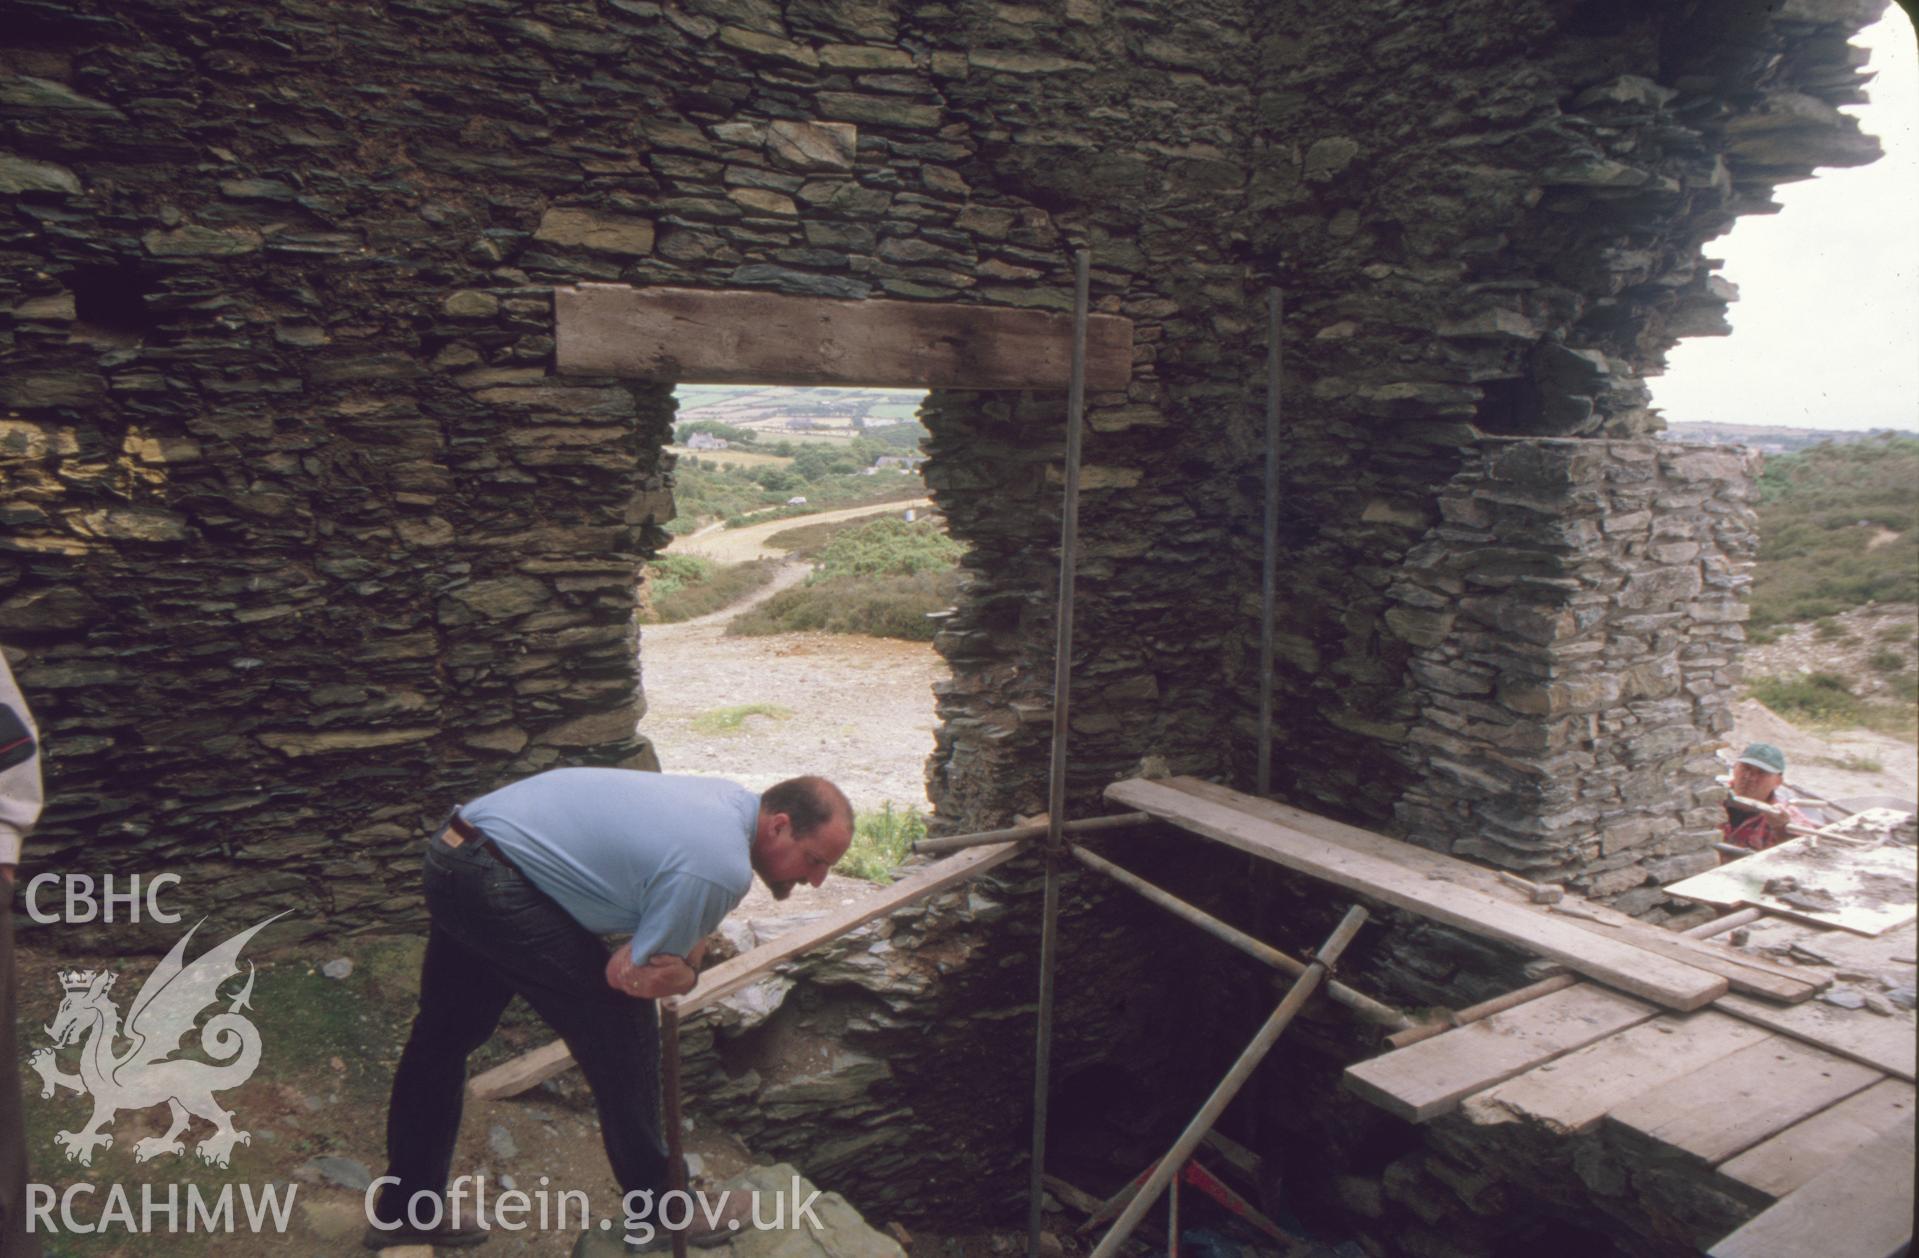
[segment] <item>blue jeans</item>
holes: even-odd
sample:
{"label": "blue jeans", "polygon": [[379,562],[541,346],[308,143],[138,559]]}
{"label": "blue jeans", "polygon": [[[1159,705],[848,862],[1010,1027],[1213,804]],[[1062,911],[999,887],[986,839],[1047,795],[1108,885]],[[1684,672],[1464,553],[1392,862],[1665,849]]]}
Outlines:
{"label": "blue jeans", "polygon": [[456,849],[443,842],[444,830],[427,845],[423,887],[432,922],[422,970],[419,1010],[395,1074],[387,1127],[388,1172],[400,1182],[383,1187],[375,1212],[385,1222],[399,1222],[415,1192],[445,1193],[462,1111],[467,1056],[490,1037],[513,994],[521,995],[565,1041],[595,1096],[610,1165],[623,1192],[665,1188],[666,1154],[660,1131],[659,1034],[655,1003],[618,993],[604,982],[609,947],[513,869],[469,841]]}

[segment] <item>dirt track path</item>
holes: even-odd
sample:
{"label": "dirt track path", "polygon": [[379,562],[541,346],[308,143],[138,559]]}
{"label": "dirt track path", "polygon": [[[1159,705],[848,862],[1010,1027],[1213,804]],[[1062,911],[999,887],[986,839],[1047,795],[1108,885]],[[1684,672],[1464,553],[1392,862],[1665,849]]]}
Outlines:
{"label": "dirt track path", "polygon": [[763,543],[774,534],[795,528],[931,506],[930,497],[855,506],[854,507],[787,518],[730,530],[717,524],[676,539],[671,548],[674,552],[695,554],[721,563],[736,563],[765,558],[786,558],[786,552],[766,548]]}

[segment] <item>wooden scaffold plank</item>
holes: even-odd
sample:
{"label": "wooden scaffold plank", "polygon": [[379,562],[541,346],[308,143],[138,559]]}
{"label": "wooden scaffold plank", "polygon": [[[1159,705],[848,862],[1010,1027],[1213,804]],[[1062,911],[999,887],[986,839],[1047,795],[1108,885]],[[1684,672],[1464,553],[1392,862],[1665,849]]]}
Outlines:
{"label": "wooden scaffold plank", "polygon": [[1877,1137],[1772,1206],[1708,1250],[1710,1258],[1779,1258],[1783,1256],[1816,1255],[1820,1258],[1890,1258],[1909,1249],[1913,1231],[1915,1157],[1913,1125],[1908,1122]]}
{"label": "wooden scaffold plank", "polygon": [[[1803,1002],[1831,984],[1829,976],[1789,970],[1732,950],[1719,943],[1650,925],[1602,904],[1567,896],[1547,910],[1559,920],[1589,932],[1650,951],[1729,979],[1730,989],[1785,1003]],[[1346,848],[1378,857],[1430,878],[1484,891],[1503,901],[1515,902],[1510,875],[1312,813],[1284,803],[1245,796],[1215,784],[1180,777],[1166,783],[1198,797],[1234,807]],[[1512,878],[1526,888],[1533,884]]]}
{"label": "wooden scaffold plank", "polygon": [[[1154,780],[1130,779],[1107,787],[1107,797],[1281,865],[1480,936],[1491,938],[1557,961],[1604,984],[1671,1008],[1691,1011],[1727,992],[1728,979],[1574,925],[1566,920],[1470,885],[1471,877],[1484,873],[1461,861],[1450,861],[1461,870],[1461,881],[1451,881],[1379,854],[1316,836],[1264,816],[1247,807],[1261,801],[1189,779]],[[1426,860],[1451,860],[1426,852]],[[1394,842],[1381,836],[1371,836],[1380,844]]]}
{"label": "wooden scaffold plank", "polygon": [[1919,1037],[1911,1014],[1881,1016],[1858,1010],[1846,1010],[1820,1001],[1785,1008],[1731,994],[1717,1002],[1714,1008],[1911,1082],[1915,1081],[1915,1059],[1919,1054]]}
{"label": "wooden scaffold plank", "polygon": [[1775,1036],[1739,1050],[1628,1101],[1610,1112],[1610,1120],[1715,1166],[1839,1100],[1884,1078],[1880,1072],[1783,1037]]}
{"label": "wooden scaffold plank", "polygon": [[1791,1127],[1723,1164],[1719,1173],[1778,1198],[1793,1192],[1883,1133],[1903,1127],[1910,1133],[1915,1123],[1915,1086],[1902,1080],[1884,1079]]}
{"label": "wooden scaffold plank", "polygon": [[1344,1074],[1344,1084],[1358,1095],[1411,1122],[1423,1122],[1450,1111],[1462,1099],[1559,1056],[1658,1016],[1658,1008],[1595,985],[1578,985],[1456,1029],[1445,1034],[1349,1067]]}
{"label": "wooden scaffold plank", "polygon": [[1574,1134],[1594,1128],[1611,1109],[1740,1049],[1773,1037],[1768,1031],[1708,1009],[1685,1015],[1666,1015],[1610,1036],[1532,1069],[1468,1099],[1462,1107],[1470,1118],[1482,1124],[1516,1120],[1535,1122],[1559,1134]]}

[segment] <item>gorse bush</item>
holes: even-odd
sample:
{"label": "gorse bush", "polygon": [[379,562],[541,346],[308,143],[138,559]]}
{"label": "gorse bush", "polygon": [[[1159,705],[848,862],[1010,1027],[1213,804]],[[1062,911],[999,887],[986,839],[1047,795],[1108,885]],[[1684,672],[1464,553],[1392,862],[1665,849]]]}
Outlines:
{"label": "gorse bush", "polygon": [[946,536],[938,520],[907,521],[888,517],[841,529],[821,525],[793,531],[808,550],[816,548],[816,570],[803,585],[782,591],[729,623],[728,633],[753,636],[810,630],[931,641],[938,624],[928,616],[952,606],[959,589],[958,561],[965,548]]}
{"label": "gorse bush", "polygon": [[1919,603],[1919,505],[1911,487],[1919,482],[1919,439],[1881,436],[1868,441],[1818,445],[1798,453],[1769,457],[1760,481],[1759,524],[1760,543],[1753,581],[1751,627],[1761,631],[1780,624],[1820,619],[1870,602]]}
{"label": "gorse bush", "polygon": [[932,521],[885,518],[833,535],[820,550],[817,561],[818,577],[911,576],[954,569],[965,549],[946,535],[940,524]]}

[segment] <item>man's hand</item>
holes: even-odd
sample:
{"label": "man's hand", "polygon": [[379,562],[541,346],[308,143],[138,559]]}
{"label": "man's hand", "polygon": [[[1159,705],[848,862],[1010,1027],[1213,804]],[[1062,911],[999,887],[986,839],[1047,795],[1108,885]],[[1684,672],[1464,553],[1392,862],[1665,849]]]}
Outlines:
{"label": "man's hand", "polygon": [[685,958],[667,954],[656,955],[643,965],[632,962],[629,947],[618,947],[609,958],[605,973],[608,985],[630,996],[653,999],[681,995],[692,991],[697,981],[696,965],[704,945],[697,947]]}

